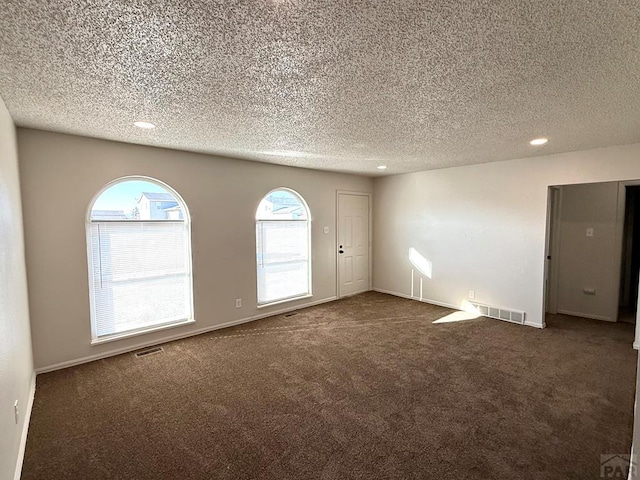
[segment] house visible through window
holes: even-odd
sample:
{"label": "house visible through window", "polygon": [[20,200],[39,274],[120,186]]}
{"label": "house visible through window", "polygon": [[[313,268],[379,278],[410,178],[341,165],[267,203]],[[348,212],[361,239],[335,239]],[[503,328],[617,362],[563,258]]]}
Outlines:
{"label": "house visible through window", "polygon": [[311,295],[310,270],[310,246],[309,211],[302,197],[289,189],[278,189],[267,194],[260,203],[256,215],[257,277],[258,304],[262,305]]}
{"label": "house visible through window", "polygon": [[154,329],[193,321],[190,230],[187,207],[179,196],[164,184],[145,178],[126,178],[112,183],[102,190],[91,206],[87,221],[87,233],[91,306],[92,334],[94,342],[143,332]]}

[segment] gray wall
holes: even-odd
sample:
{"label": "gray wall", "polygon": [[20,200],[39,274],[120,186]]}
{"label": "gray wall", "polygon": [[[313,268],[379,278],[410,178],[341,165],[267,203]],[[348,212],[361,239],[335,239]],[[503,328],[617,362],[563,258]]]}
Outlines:
{"label": "gray wall", "polygon": [[[618,235],[618,182],[563,186],[562,191],[559,228],[558,283],[558,312],[573,315],[604,320],[615,321],[618,295],[621,238]],[[584,288],[595,288],[595,295],[584,294]],[[586,229],[593,229],[593,237],[586,237]]]}
{"label": "gray wall", "polygon": [[548,186],[555,185],[638,179],[640,175],[640,144],[577,152],[379,178],[374,181],[374,288],[404,295],[411,295],[412,266],[408,256],[409,249],[414,248],[432,264],[432,278],[423,277],[423,299],[458,307],[467,299],[469,290],[475,290],[477,302],[525,311],[529,325],[542,326],[544,319],[543,297],[547,203]]}
{"label": "gray wall", "polygon": [[[35,365],[40,370],[114,353],[196,332],[230,322],[288,308],[336,298],[336,190],[372,192],[372,180],[366,177],[285,167],[26,129],[18,129],[22,183],[26,247]],[[195,324],[98,345],[91,346],[85,222],[86,210],[94,194],[108,182],[125,175],[144,175],[163,181],[175,189],[184,199],[191,213]],[[302,195],[310,207],[312,218],[312,246],[313,298],[260,309],[256,308],[255,212],[262,197],[271,190],[281,186],[293,189]],[[235,309],[235,298],[243,298],[243,308]],[[330,228],[328,235],[322,232],[325,226]]]}
{"label": "gray wall", "polygon": [[[32,397],[35,379],[31,346],[24,251],[22,217],[14,123],[0,98],[0,360],[0,480],[9,480],[14,478],[14,473],[21,460],[28,421],[26,417]],[[18,399],[20,414],[18,424],[14,419],[14,403]]]}

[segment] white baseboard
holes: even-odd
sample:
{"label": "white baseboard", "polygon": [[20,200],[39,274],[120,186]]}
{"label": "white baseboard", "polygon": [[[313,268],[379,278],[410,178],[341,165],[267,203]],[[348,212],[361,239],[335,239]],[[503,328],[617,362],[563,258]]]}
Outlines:
{"label": "white baseboard", "polygon": [[[387,294],[422,302],[425,303],[461,311],[462,309],[458,306],[451,304],[434,300],[423,298],[422,299],[413,297],[409,295],[382,289],[374,288],[374,291]],[[544,322],[542,325],[533,322],[525,321],[524,325],[540,329],[546,328],[546,324]]]}
{"label": "white baseboard", "polygon": [[539,323],[530,322],[525,320],[524,325],[527,326],[535,328],[542,329],[546,328],[546,323],[538,324]]}
{"label": "white baseboard", "polygon": [[604,321],[611,322],[616,322],[611,317],[595,315],[580,312],[576,312],[558,309],[558,314],[562,314],[571,316],[575,316],[585,318]]}
{"label": "white baseboard", "polygon": [[418,301],[425,303],[457,310],[461,310],[460,307],[452,304],[424,298],[420,299],[420,298],[413,297],[409,295],[387,290],[376,288],[374,288],[373,291],[386,294],[408,299]]}
{"label": "white baseboard", "polygon": [[412,299],[414,298],[409,295],[382,289],[378,288],[373,288],[373,291],[386,294],[408,299]]}
{"label": "white baseboard", "polygon": [[36,382],[36,372],[34,371],[31,381],[28,402],[24,411],[23,426],[15,471],[14,480],[20,480],[26,447],[29,424],[35,396]]}
{"label": "white baseboard", "polygon": [[295,306],[258,314],[252,316],[194,330],[172,335],[151,341],[143,342],[138,343],[132,346],[111,350],[102,353],[62,362],[42,367],[36,369],[37,374],[45,373],[113,356],[133,351],[150,346],[166,343],[172,341],[190,337],[217,330],[234,326],[277,315],[334,301],[338,298],[333,296],[324,299],[302,305]]}

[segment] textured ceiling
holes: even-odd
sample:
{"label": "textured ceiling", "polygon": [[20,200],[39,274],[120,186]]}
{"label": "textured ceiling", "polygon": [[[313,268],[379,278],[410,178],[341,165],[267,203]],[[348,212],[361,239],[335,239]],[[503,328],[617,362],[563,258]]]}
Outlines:
{"label": "textured ceiling", "polygon": [[[0,13],[0,93],[17,125],[135,143],[162,146],[296,166],[379,175],[472,164],[640,141],[640,3],[636,0],[506,0],[414,1],[404,0],[236,0],[199,1],[193,0],[142,1],[122,0],[4,0]],[[157,123],[156,130],[139,130],[131,124],[138,119]],[[527,142],[534,137],[549,136],[549,144],[536,149]],[[375,169],[381,163],[390,167],[384,173]]]}

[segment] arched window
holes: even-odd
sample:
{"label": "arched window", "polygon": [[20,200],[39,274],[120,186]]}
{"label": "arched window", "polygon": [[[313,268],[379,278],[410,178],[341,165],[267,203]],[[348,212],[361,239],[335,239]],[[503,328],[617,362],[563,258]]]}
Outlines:
{"label": "arched window", "polygon": [[262,305],[311,295],[310,242],[310,216],[308,208],[302,197],[292,190],[280,188],[268,193],[260,202],[256,215],[257,277],[258,304]]}
{"label": "arched window", "polygon": [[175,325],[193,322],[190,227],[187,206],[176,192],[161,182],[143,177],[126,177],[110,183],[101,190],[90,205],[86,225],[88,249],[89,279],[93,343],[114,339]]}

